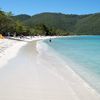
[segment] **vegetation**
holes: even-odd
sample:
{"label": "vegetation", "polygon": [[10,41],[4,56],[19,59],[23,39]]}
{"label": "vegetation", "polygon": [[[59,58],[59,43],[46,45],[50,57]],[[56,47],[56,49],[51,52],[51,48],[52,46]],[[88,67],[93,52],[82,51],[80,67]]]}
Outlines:
{"label": "vegetation", "polygon": [[15,16],[10,12],[6,13],[4,11],[0,11],[0,33],[2,33],[4,35],[8,35],[9,32],[11,34],[9,35],[14,35],[16,32],[16,35],[100,35],[100,13],[84,15],[69,15],[58,13],[43,13],[32,16],[31,16],[24,14],[19,15]]}

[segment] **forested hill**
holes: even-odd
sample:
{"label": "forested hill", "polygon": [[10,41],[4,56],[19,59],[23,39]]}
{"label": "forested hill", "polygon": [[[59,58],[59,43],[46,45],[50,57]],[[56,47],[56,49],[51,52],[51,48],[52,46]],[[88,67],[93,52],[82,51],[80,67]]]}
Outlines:
{"label": "forested hill", "polygon": [[6,33],[10,32],[12,34],[16,32],[17,35],[22,35],[20,34],[27,35],[100,35],[100,13],[91,14],[85,15],[77,15],[69,14],[53,13],[43,13],[31,16],[29,15],[24,14],[18,15],[15,16],[10,13],[7,13],[3,11],[0,11],[0,33],[7,35]]}
{"label": "forested hill", "polygon": [[75,25],[79,18],[79,16],[75,15],[68,15],[57,13],[44,13],[40,14],[33,16],[29,19],[25,21],[25,24],[31,26],[35,25],[36,24],[43,24],[52,29],[52,28],[62,30],[68,32],[73,32],[74,28]]}
{"label": "forested hill", "polygon": [[31,18],[31,16],[26,14],[21,14],[19,15],[13,16],[11,17],[15,20],[23,21],[27,20]]}
{"label": "forested hill", "polygon": [[21,15],[15,16],[17,20],[23,21],[25,25],[32,27],[33,27],[38,24],[42,24],[46,25],[49,29],[52,29],[60,31],[66,32],[70,34],[94,34],[98,35],[99,34],[100,36],[100,13],[91,14],[85,15],[74,15],[70,14],[72,15],[57,13],[40,13],[42,14],[38,14],[30,17],[31,16],[25,15]]}

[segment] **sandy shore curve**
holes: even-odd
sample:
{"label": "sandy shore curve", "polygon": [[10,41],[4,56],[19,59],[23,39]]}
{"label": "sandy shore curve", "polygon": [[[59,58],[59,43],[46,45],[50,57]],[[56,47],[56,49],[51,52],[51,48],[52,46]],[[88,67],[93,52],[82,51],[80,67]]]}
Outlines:
{"label": "sandy shore curve", "polygon": [[[65,65],[65,63],[61,61],[61,59],[54,54],[47,50],[48,51],[43,52],[39,52],[37,45],[39,46],[39,42],[35,41],[31,42],[29,42],[20,47],[18,51],[16,56],[15,56],[3,65],[2,66],[0,70],[0,100],[100,100],[100,95],[93,89],[76,73],[72,70],[69,66]],[[15,48],[14,46],[13,49]]]}

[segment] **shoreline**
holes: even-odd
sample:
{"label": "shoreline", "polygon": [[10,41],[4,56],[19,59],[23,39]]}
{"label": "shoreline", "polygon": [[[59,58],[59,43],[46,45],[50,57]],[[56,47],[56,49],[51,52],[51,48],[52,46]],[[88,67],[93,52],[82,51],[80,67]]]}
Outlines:
{"label": "shoreline", "polygon": [[[11,98],[12,98],[11,94],[12,95],[12,93],[14,92],[15,97],[13,97],[13,100],[14,100],[15,97],[18,95],[21,98],[22,96],[25,95],[24,93],[24,88],[25,88],[25,90],[27,94],[26,94],[26,96],[25,96],[28,99],[28,95],[30,95],[31,98],[30,100],[36,99],[35,100],[41,100],[41,98],[44,100],[47,100],[47,99],[50,100],[48,97],[49,97],[49,95],[51,95],[50,99],[52,97],[52,100],[65,100],[68,99],[68,100],[100,100],[100,95],[84,80],[76,72],[72,70],[72,68],[70,68],[70,66],[66,65],[66,63],[62,61],[62,59],[61,58],[59,58],[59,56],[52,52],[51,52],[48,51],[48,48],[45,49],[45,51],[42,50],[41,49],[44,49],[43,47],[41,47],[39,48],[39,46],[43,46],[41,44],[38,44],[39,43],[39,40],[41,40],[41,39],[36,39],[31,41],[35,41],[36,43],[34,43],[33,42],[31,43],[31,42],[22,42],[22,41],[20,41],[18,42],[18,45],[16,45],[9,48],[11,50],[11,49],[14,49],[12,50],[13,53],[17,54],[15,56],[12,54],[13,55],[12,58],[9,59],[6,59],[6,60],[8,60],[9,62],[7,62],[3,65],[5,67],[5,70],[2,72],[3,74],[5,73],[6,74],[6,72],[9,73],[9,74],[7,74],[8,75],[10,74],[11,76],[10,77],[12,78],[10,79],[11,83],[13,83],[12,86],[10,86],[10,84],[8,86],[9,86],[8,89],[11,87],[12,90],[13,90],[13,87],[15,89],[15,92],[14,91],[11,91],[9,90],[10,92],[8,93],[11,97],[9,97],[10,99],[7,100],[12,100]],[[6,69],[10,67],[11,70],[13,68],[13,70],[15,70],[16,73],[14,73],[14,76],[16,76],[16,78],[14,77],[14,79],[13,78],[12,76],[13,74],[12,73],[10,73],[11,71],[8,69]],[[26,62],[21,62],[21,63],[23,66],[20,66],[20,63],[18,62],[20,57],[23,58]],[[36,93],[36,95],[39,95],[39,96],[42,97],[39,99],[39,97],[36,96],[32,96],[34,92],[35,93],[37,90],[40,92]],[[2,89],[4,88],[6,79],[4,82],[4,85],[2,85],[3,87],[0,86],[0,89],[1,89],[0,93],[2,94]],[[14,60],[15,63],[17,61],[17,62],[14,69],[12,64],[12,60]],[[9,56],[8,55],[10,55],[9,53],[8,55],[5,55],[5,57],[2,57],[2,58],[5,58],[2,60],[2,63],[5,63],[3,62],[7,56],[9,58]],[[21,90],[20,89],[19,87],[18,90],[16,90],[15,86],[19,85],[21,87]],[[19,50],[24,49],[22,51],[25,51],[26,54],[24,55],[24,59],[23,56],[22,56],[24,53]],[[29,87],[32,88],[31,94],[29,94],[30,93],[29,88],[26,88],[26,87]],[[20,77],[22,77],[23,80],[21,81],[21,83],[20,83]],[[13,80],[14,80],[18,82],[18,84],[16,83],[16,85],[15,84]],[[29,80],[27,77],[31,77],[32,79]],[[6,96],[4,97],[3,98],[6,98],[6,99],[3,99],[3,100],[6,100],[7,99]],[[30,65],[29,68],[27,68],[27,65]],[[23,92],[23,94],[22,95],[19,94],[20,93]],[[18,72],[20,72],[19,75],[17,76]],[[15,69],[17,69],[18,71],[17,73]],[[27,83],[26,80],[30,81]],[[0,76],[0,81],[2,77]],[[23,87],[23,85],[25,85],[24,88],[22,88]],[[2,99],[2,96],[0,96],[1,99]],[[6,91],[4,91],[5,89],[3,90],[5,93]],[[22,83],[24,84],[21,86]],[[18,48],[15,50],[15,48]],[[32,49],[35,49],[32,51]],[[29,58],[26,57],[29,56]],[[9,66],[9,63],[11,63]],[[25,71],[25,72],[22,72],[22,71]],[[25,80],[24,77],[26,77]],[[34,91],[34,88],[36,91]],[[56,91],[56,89],[59,91]],[[52,96],[55,95],[55,97]],[[31,70],[33,71],[32,73]],[[50,37],[48,37],[49,39]],[[42,39],[44,39],[43,37]],[[46,40],[47,38],[45,38]],[[22,44],[20,44],[22,42]],[[19,44],[21,45],[19,46]],[[27,45],[29,46],[27,47]],[[15,50],[14,52],[13,50]],[[19,54],[19,52],[21,53]],[[8,63],[8,65],[6,65]],[[25,67],[23,68],[23,66]],[[20,69],[20,67],[22,68]],[[2,68],[1,70],[3,70]],[[21,70],[19,71],[19,69]],[[17,92],[18,94],[16,94]],[[8,51],[11,52],[11,51]],[[2,75],[1,73],[0,74]],[[3,82],[0,82],[3,83]],[[19,100],[19,99],[16,99]],[[26,50],[25,49],[26,48]],[[8,82],[9,83],[9,81]]]}
{"label": "shoreline", "polygon": [[[58,63],[61,64],[59,62],[63,62],[61,63],[63,67],[64,65],[65,67],[63,73],[61,71],[62,75],[59,77],[62,79],[64,79],[63,75],[69,76],[67,79],[65,78],[67,81],[69,78],[69,83],[75,91],[80,93],[81,94],[80,98],[86,91],[87,93],[86,94],[87,96],[87,94],[90,95],[90,94],[96,94],[100,100],[100,95],[98,91],[91,86],[83,77],[80,77],[82,76],[73,69],[73,68],[68,65],[67,64],[61,57],[60,59],[60,53],[59,55],[56,51],[55,53],[55,49],[54,51],[50,46],[49,49],[52,53],[49,54],[52,54],[47,56],[53,56],[52,59],[54,57],[57,61],[58,59]],[[58,66],[58,70],[57,68],[58,72],[62,69],[60,67],[60,70]],[[84,90],[83,92],[79,90],[82,90],[80,89]],[[50,63],[54,62],[52,61],[50,62],[48,63]],[[68,74],[67,71],[67,70],[69,70]],[[82,89],[81,86],[81,85],[83,85]],[[90,100],[93,100],[91,99],[93,98],[89,99]],[[72,80],[70,80],[71,77]],[[79,87],[79,88],[76,87],[80,86]],[[85,91],[84,89],[85,89],[87,90]],[[89,92],[90,92],[91,93],[89,94],[88,94],[89,93]],[[87,100],[88,100],[88,99],[84,99]],[[82,100],[81,98],[80,100]],[[46,50],[45,51],[46,53]],[[77,84],[78,83],[80,84]]]}
{"label": "shoreline", "polygon": [[57,36],[52,36],[54,37],[49,36],[45,37],[46,36],[39,37],[41,36],[37,36],[33,38],[28,37],[30,38],[19,39],[21,38],[17,37],[19,38],[13,38],[15,37],[2,39],[0,41],[0,60],[1,64],[0,62],[0,67],[1,69],[3,65],[4,66],[9,60],[15,58],[13,57],[17,56],[17,54],[21,48],[27,44],[28,42],[35,41],[43,40],[53,38],[57,38]]}
{"label": "shoreline", "polygon": [[[84,78],[84,74],[79,74],[81,73],[77,71],[79,70],[77,70],[71,66],[79,66],[77,63],[73,62],[68,58],[66,59],[64,56],[57,52],[56,51],[55,49],[50,47],[51,46],[47,44],[47,46],[49,46],[50,51],[54,53],[53,54],[57,56],[60,60],[61,58],[61,62],[62,60],[65,64],[66,65],[70,67],[71,70],[72,68],[73,72],[74,72],[84,80],[88,85],[89,86],[92,88],[93,88],[93,90],[99,94],[100,94],[100,89],[96,88],[92,83],[91,85],[92,80],[92,78],[90,82],[88,79],[87,80],[85,76]],[[92,73],[91,70],[89,73],[84,73],[89,77],[91,77]],[[81,71],[85,71],[81,69],[80,71],[83,72]],[[94,79],[97,80],[99,79]],[[46,44],[46,43],[45,42],[45,44]],[[49,50],[48,49],[48,51],[49,51]],[[83,76],[82,77],[82,75],[83,75]]]}

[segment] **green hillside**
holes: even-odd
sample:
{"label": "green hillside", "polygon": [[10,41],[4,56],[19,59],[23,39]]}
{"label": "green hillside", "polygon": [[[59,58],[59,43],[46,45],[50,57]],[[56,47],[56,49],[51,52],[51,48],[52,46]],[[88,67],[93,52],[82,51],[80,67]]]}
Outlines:
{"label": "green hillside", "polygon": [[[63,31],[65,32],[69,32],[71,34],[87,34],[91,35],[92,34],[96,35],[100,34],[100,13],[85,15],[72,15],[57,13],[40,13],[42,14],[38,14],[33,16],[29,18],[24,20],[24,24],[28,26],[33,27],[38,24],[42,24],[46,25],[49,29],[53,29],[52,28],[56,30],[58,29]],[[20,18],[19,16],[19,20],[21,20]]]}
{"label": "green hillside", "polygon": [[23,21],[27,20],[31,18],[31,16],[25,14],[21,14],[19,15],[13,16],[11,17],[15,20]]}
{"label": "green hillside", "polygon": [[54,13],[43,13],[31,16],[29,15],[24,14],[13,16],[7,16],[5,12],[1,11],[0,14],[0,32],[4,34],[8,32],[8,31],[12,33],[15,32],[18,34],[22,34],[27,35],[31,34],[32,35],[100,35],[100,13],[91,14],[85,15],[76,15],[70,14]]}
{"label": "green hillside", "polygon": [[43,24],[50,28],[52,28],[64,30],[68,32],[74,31],[73,30],[73,29],[79,17],[76,15],[68,15],[57,13],[44,13],[40,14],[33,16],[29,19],[26,21],[25,22],[26,25],[28,25],[32,27],[37,24]]}
{"label": "green hillside", "polygon": [[78,21],[75,26],[76,30],[75,29],[76,34],[87,34],[92,35],[90,34],[97,35],[99,34],[100,36],[100,13],[96,13],[98,14],[93,14],[86,17],[82,19],[78,20]]}

